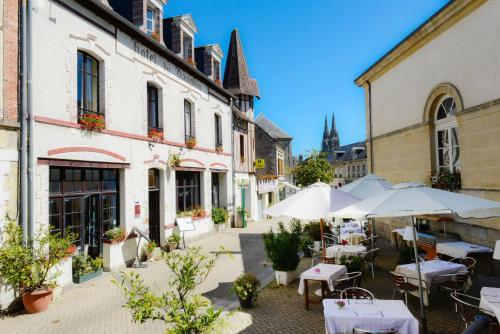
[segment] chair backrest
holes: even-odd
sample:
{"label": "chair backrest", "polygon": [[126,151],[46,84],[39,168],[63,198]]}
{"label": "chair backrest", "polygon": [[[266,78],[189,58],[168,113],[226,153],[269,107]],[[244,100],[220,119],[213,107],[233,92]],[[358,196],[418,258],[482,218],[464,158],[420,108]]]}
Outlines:
{"label": "chair backrest", "polygon": [[351,287],[345,289],[341,291],[340,298],[343,299],[375,299],[373,293],[366,289],[365,289],[358,287]]}
{"label": "chair backrest", "polygon": [[396,329],[392,329],[387,331],[367,330],[357,328],[353,328],[353,334],[397,334],[400,332]]}
{"label": "chair backrest", "polygon": [[307,246],[311,255],[311,257],[315,258],[319,258],[322,254],[322,251],[319,249],[314,245],[309,245]]}
{"label": "chair backrest", "polygon": [[461,272],[463,273],[446,274],[437,276],[436,279],[444,279],[449,280],[448,290],[449,289],[463,290],[468,280],[469,275],[468,272]]}
{"label": "chair backrest", "polygon": [[458,311],[462,319],[468,324],[474,321],[475,317],[480,311],[479,302],[480,304],[480,299],[472,296],[461,293],[454,292],[449,295],[455,302],[457,306]]}
{"label": "chair backrest", "polygon": [[378,248],[375,248],[370,250],[365,253],[364,258],[366,262],[373,262],[375,260],[379,250]]}
{"label": "chair backrest", "polygon": [[392,279],[396,286],[399,286],[405,284],[407,281],[406,276],[403,275],[395,272],[394,271],[390,271],[390,272]]}
{"label": "chair backrest", "polygon": [[465,257],[460,260],[460,263],[466,266],[467,267],[467,271],[473,274],[473,272],[475,268],[476,262],[477,262],[476,259],[475,259],[471,257]]}

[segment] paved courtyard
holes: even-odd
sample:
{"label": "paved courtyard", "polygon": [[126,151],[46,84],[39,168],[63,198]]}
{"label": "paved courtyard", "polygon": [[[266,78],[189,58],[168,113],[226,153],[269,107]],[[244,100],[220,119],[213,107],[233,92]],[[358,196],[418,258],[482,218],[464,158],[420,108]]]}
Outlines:
{"label": "paved courtyard", "polygon": [[[130,312],[122,307],[125,300],[120,290],[110,282],[115,277],[120,277],[115,273],[105,273],[102,277],[79,286],[73,286],[66,289],[59,299],[52,303],[47,311],[39,314],[31,315],[22,313],[0,319],[0,333],[48,333],[52,334],[61,333],[93,333],[163,333],[166,327],[162,322],[158,321],[137,325],[131,322]],[[249,224],[248,229],[228,229],[194,242],[190,245],[200,245],[206,253],[216,253],[221,245],[232,253],[232,257],[224,255],[218,257],[215,268],[203,285],[199,287],[199,291],[212,300],[214,304],[234,309],[237,305],[236,296],[229,296],[229,289],[233,280],[243,271],[252,272],[260,279],[264,280],[272,275],[272,268],[264,265],[265,253],[262,242],[261,234],[269,230],[272,222],[257,222]],[[168,275],[167,269],[163,262],[149,262],[147,268],[136,269],[145,281],[157,291],[164,291]],[[226,332],[236,333],[249,324],[248,315],[235,313],[226,323]]]}
{"label": "paved courtyard", "polygon": [[[223,306],[230,311],[220,332],[228,333],[325,333],[321,305],[314,303],[309,311],[304,310],[303,297],[298,294],[298,281],[286,287],[275,285],[272,269],[265,264],[265,256],[261,236],[274,223],[268,222],[251,223],[248,229],[232,229],[220,232],[193,243],[203,247],[204,251],[211,253],[217,252],[222,245],[232,252],[233,258],[223,255],[219,257],[215,269],[198,291],[218,305]],[[163,333],[167,327],[161,322],[148,322],[142,325],[137,325],[131,322],[130,313],[121,307],[125,300],[118,288],[111,284],[111,280],[116,274],[107,273],[102,278],[70,288],[43,313],[34,315],[20,314],[0,319],[0,333]],[[392,298],[393,286],[387,271],[395,268],[398,254],[386,240],[380,240],[378,245],[381,249],[378,259],[374,280],[369,274],[364,276],[362,286],[375,292],[376,298],[387,299]],[[264,283],[272,282],[260,293],[257,306],[247,311],[238,311],[236,297],[228,295],[231,283],[243,270],[255,273]],[[441,334],[455,333],[458,317],[447,294],[443,292],[431,294],[431,305],[427,308],[430,333]],[[157,291],[163,291],[168,274],[166,267],[162,262],[150,262],[147,268],[138,270],[146,282]],[[500,287],[500,279],[476,275],[473,288],[468,292],[478,296],[480,287],[484,285]],[[413,314],[419,316],[418,298],[409,297],[409,307]],[[310,266],[310,259],[302,259],[301,270]]]}

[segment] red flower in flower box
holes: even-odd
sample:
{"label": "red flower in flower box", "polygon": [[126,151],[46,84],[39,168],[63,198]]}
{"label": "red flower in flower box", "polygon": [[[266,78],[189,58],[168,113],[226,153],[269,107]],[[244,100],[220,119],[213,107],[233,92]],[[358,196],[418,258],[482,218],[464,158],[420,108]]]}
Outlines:
{"label": "red flower in flower box", "polygon": [[348,241],[346,240],[342,240],[341,243],[342,246],[348,245]]}
{"label": "red flower in flower box", "polygon": [[102,115],[91,113],[90,113],[82,115],[79,119],[79,122],[82,128],[86,130],[94,131],[98,131],[98,132],[102,131],[105,127],[104,116]]}
{"label": "red flower in flower box", "polygon": [[156,129],[150,129],[148,132],[148,137],[151,138],[156,141],[160,141],[164,139],[164,132]]}

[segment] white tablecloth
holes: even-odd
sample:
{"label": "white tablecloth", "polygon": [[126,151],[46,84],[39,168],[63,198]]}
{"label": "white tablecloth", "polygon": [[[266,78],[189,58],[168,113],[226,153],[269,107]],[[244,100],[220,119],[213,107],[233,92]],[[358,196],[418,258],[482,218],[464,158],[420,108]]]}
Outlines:
{"label": "white tablecloth", "polygon": [[344,300],[347,304],[341,309],[334,303],[339,300],[328,299],[323,300],[325,324],[326,333],[331,334],[352,333],[354,327],[359,329],[372,330],[389,330],[393,328],[397,329],[400,333],[409,334],[419,334],[419,323],[401,300],[375,300],[371,303],[365,300],[348,300]]}
{"label": "white tablecloth", "polygon": [[340,235],[340,240],[346,240],[349,244],[350,245],[357,245],[362,241],[360,240],[366,239],[366,234],[362,233],[346,233]]}
{"label": "white tablecloth", "polygon": [[496,320],[500,320],[500,288],[483,287],[480,293],[481,297],[480,304],[480,308],[485,311],[494,315],[498,319]]}
{"label": "white tablecloth", "polygon": [[[426,285],[429,290],[433,283],[441,283],[447,280],[447,278],[437,278],[441,275],[457,273],[466,271],[466,266],[461,264],[438,260],[432,260],[420,263],[421,274],[422,280],[426,282]],[[405,275],[409,278],[409,282],[418,286],[418,277],[415,263],[403,265],[397,266],[395,272]],[[425,305],[428,305],[428,295],[429,291],[424,291],[424,301]],[[418,296],[418,291],[412,294]]]}
{"label": "white tablecloth", "polygon": [[461,258],[466,257],[471,253],[483,253],[494,252],[491,248],[483,246],[471,244],[465,242],[459,241],[457,242],[451,242],[439,243],[436,245],[436,249],[437,253],[444,254],[453,257]]}
{"label": "white tablecloth", "polygon": [[[342,265],[327,264],[319,263],[319,264],[311,268],[304,272],[300,276],[300,282],[298,292],[303,295],[304,291],[304,281],[305,279],[309,280],[326,281],[330,290],[333,291],[334,287],[334,282],[338,279],[346,274],[347,270],[346,266]],[[314,270],[319,267],[320,271],[318,273]]]}
{"label": "white tablecloth", "polygon": [[352,255],[358,256],[363,253],[367,251],[367,247],[360,245],[344,245],[346,246],[339,245],[335,245],[328,247],[326,250],[326,257],[329,258],[335,258],[337,263],[343,255],[348,256],[354,256]]}
{"label": "white tablecloth", "polygon": [[362,229],[361,227],[353,226],[343,226],[345,227],[340,227],[340,234],[357,233],[362,233]]}

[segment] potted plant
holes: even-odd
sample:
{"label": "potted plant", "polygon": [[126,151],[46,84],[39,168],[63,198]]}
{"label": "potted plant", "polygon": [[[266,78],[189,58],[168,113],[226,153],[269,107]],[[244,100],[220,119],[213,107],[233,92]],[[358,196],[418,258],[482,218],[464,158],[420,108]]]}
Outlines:
{"label": "potted plant", "polygon": [[103,259],[100,257],[93,258],[85,254],[81,254],[73,257],[73,263],[72,261],[73,269],[73,283],[80,284],[100,276],[102,275]]}
{"label": "potted plant", "polygon": [[136,257],[137,242],[135,233],[127,235],[120,227],[116,227],[105,232],[103,240],[103,267],[104,271],[113,271],[111,270],[122,268],[134,261]]}
{"label": "potted plant", "polygon": [[297,276],[296,270],[300,261],[299,253],[300,241],[300,234],[291,229],[291,231],[287,230],[282,223],[279,223],[278,230],[277,232],[270,231],[263,235],[264,245],[268,258],[272,263],[273,268],[275,271],[277,284],[287,285],[294,280]]}
{"label": "potted plant", "polygon": [[63,259],[67,257],[73,236],[69,234],[64,237],[60,237],[60,235],[51,233],[46,229],[40,229],[31,240],[27,244],[23,244],[22,237],[22,230],[19,225],[12,221],[8,221],[4,230],[5,239],[0,247],[0,275],[5,283],[12,287],[22,299],[25,310],[29,313],[36,313],[46,310],[51,301],[56,278],[60,275],[60,271],[54,269]]}
{"label": "potted plant", "polygon": [[223,208],[213,207],[212,210],[211,215],[212,213],[212,219],[215,225],[217,230],[219,230],[220,226],[227,224],[229,216],[229,214],[227,210]]}
{"label": "potted plant", "polygon": [[160,130],[154,128],[150,128],[148,132],[148,137],[154,140],[155,141],[162,141],[164,138],[164,132]]}
{"label": "potted plant", "polygon": [[241,275],[235,280],[231,289],[232,293],[236,294],[239,300],[241,308],[246,309],[252,307],[255,303],[257,299],[258,295],[257,287],[260,286],[260,282],[252,273],[246,273]]}
{"label": "potted plant", "polygon": [[104,116],[99,114],[91,113],[87,113],[80,116],[79,121],[80,124],[83,129],[91,131],[95,131],[99,132],[103,130],[105,127],[105,123]]}
{"label": "potted plant", "polygon": [[187,147],[187,148],[191,149],[195,147],[197,143],[196,139],[195,137],[191,137],[187,139],[186,139],[185,143]]}
{"label": "potted plant", "polygon": [[171,167],[179,167],[181,163],[181,159],[179,155],[177,154],[171,154],[169,159],[169,163]]}
{"label": "potted plant", "polygon": [[461,174],[459,170],[455,170],[451,172],[447,169],[442,169],[434,173],[429,176],[429,182],[431,187],[451,191],[461,189]]}
{"label": "potted plant", "polygon": [[191,217],[194,219],[192,220],[202,219],[207,217],[207,214],[203,207],[197,206],[199,207],[195,207],[191,212]]}
{"label": "potted plant", "polygon": [[152,255],[157,246],[155,241],[151,241],[147,243],[146,243],[143,248],[146,255],[148,259],[151,258]]}
{"label": "potted plant", "polygon": [[167,244],[169,248],[170,252],[171,251],[177,248],[180,241],[180,234],[178,233],[172,233],[167,239]]}

